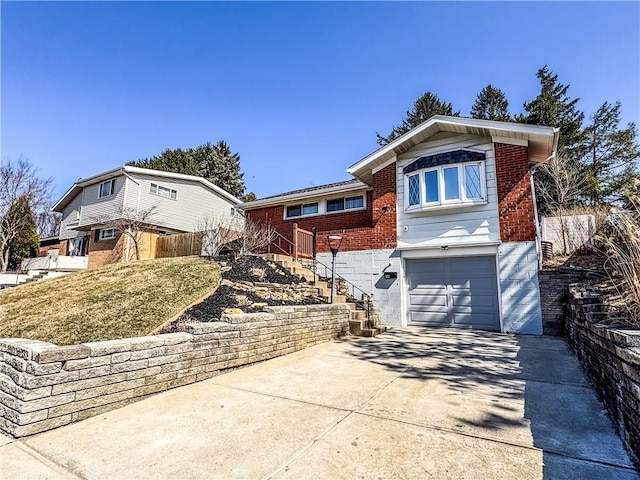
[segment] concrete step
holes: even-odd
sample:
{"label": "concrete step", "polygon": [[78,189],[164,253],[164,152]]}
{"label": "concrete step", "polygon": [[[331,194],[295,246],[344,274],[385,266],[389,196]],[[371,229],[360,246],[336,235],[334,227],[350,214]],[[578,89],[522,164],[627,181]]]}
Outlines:
{"label": "concrete step", "polygon": [[351,318],[351,319],[356,320],[366,320],[367,318],[367,313],[366,311],[358,310],[353,310],[350,312]]}
{"label": "concrete step", "polygon": [[[346,296],[342,295],[336,295],[334,298],[334,303],[340,303],[342,304],[347,303],[346,300]],[[330,295],[324,296],[325,295],[321,296],[321,298],[328,303],[329,303],[331,299]]]}

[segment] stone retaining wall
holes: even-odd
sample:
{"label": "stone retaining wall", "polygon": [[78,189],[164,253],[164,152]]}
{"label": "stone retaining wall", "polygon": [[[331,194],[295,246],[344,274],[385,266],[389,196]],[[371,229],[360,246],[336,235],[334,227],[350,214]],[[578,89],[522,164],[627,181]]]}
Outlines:
{"label": "stone retaining wall", "polygon": [[569,294],[569,288],[570,284],[580,282],[584,280],[586,273],[583,268],[564,267],[544,270],[538,272],[538,276],[542,314],[543,328],[543,335],[564,336],[565,312]]}
{"label": "stone retaining wall", "polygon": [[224,315],[220,322],[186,324],[182,332],[69,346],[59,346],[44,342],[21,339],[0,339],[0,430],[15,437],[21,437],[48,430],[106,412],[165,390],[210,378],[230,369],[294,352],[314,344],[348,334],[349,307],[345,304],[325,305],[265,307],[265,313]]}
{"label": "stone retaining wall", "polygon": [[600,296],[580,285],[572,285],[570,289],[569,307],[566,318],[566,335],[568,343],[578,358],[591,383],[605,405],[626,447],[635,455],[636,466],[640,457],[640,329],[625,329],[601,324],[606,322],[606,313],[603,313],[603,302]]}

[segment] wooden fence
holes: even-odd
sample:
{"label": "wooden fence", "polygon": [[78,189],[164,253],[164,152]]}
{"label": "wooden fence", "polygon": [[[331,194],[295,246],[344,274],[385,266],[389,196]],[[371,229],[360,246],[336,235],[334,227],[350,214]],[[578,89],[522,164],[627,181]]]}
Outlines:
{"label": "wooden fence", "polygon": [[186,256],[197,255],[201,255],[203,236],[203,232],[198,232],[196,233],[187,233],[168,236],[158,237],[156,244],[156,258],[162,258]]}

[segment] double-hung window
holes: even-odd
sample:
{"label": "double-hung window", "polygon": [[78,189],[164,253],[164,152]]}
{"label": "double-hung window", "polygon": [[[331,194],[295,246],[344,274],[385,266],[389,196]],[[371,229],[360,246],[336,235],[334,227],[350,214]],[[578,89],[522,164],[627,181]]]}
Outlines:
{"label": "double-hung window", "polygon": [[481,204],[486,202],[486,193],[484,167],[483,161],[465,163],[449,164],[418,170],[405,175],[406,207],[409,210],[452,205],[466,205]]}
{"label": "double-hung window", "polygon": [[115,189],[115,179],[111,179],[101,183],[99,186],[99,191],[98,198],[102,198],[113,194]]}

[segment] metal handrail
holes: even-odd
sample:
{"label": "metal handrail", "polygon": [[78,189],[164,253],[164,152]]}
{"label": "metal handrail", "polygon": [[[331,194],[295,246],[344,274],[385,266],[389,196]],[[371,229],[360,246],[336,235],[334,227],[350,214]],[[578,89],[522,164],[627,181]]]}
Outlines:
{"label": "metal handrail", "polygon": [[[278,244],[272,241],[268,246],[269,253],[271,253],[270,250],[271,246],[273,246],[277,248],[283,253],[290,256],[292,252],[292,251],[291,247],[288,251],[284,249]],[[292,247],[294,247],[294,243],[292,242],[274,229],[273,232],[274,236],[279,240],[283,240],[287,243]]]}
{"label": "metal handrail", "polygon": [[[345,278],[338,274],[334,273],[335,277],[342,280],[350,286],[352,290],[351,296],[355,299],[355,290],[357,290],[367,297],[366,304],[367,325],[370,329],[372,327],[370,319],[370,311],[371,299],[373,295],[366,292]],[[325,274],[327,270],[331,270],[331,268],[321,262],[314,257],[313,262],[313,268],[314,280],[317,272],[316,265],[317,263],[325,268]]]}

